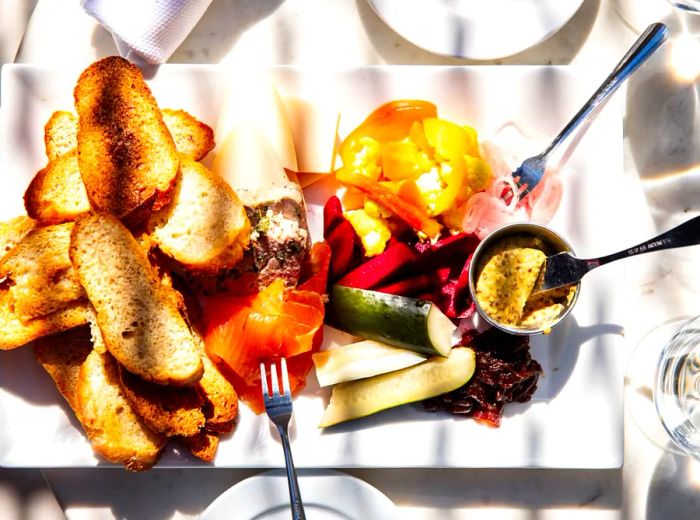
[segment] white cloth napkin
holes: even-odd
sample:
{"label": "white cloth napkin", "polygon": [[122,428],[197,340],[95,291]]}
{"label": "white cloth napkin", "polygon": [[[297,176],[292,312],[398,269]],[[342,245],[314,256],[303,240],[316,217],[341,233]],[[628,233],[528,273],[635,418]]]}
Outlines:
{"label": "white cloth napkin", "polygon": [[195,26],[210,4],[212,0],[81,0],[81,5],[86,12],[95,18],[113,35],[119,51],[122,56],[137,63],[142,62],[156,64],[165,63]]}

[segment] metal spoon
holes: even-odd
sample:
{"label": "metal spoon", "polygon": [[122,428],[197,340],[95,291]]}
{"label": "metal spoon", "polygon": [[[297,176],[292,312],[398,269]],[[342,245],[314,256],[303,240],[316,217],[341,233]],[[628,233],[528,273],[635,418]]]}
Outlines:
{"label": "metal spoon", "polygon": [[[550,154],[599,106],[643,63],[665,42],[668,36],[668,31],[665,25],[661,23],[656,23],[649,26],[646,30],[633,45],[593,95],[545,150],[538,155],[526,159],[512,174],[521,197],[525,197],[540,181],[544,174],[547,161]],[[509,199],[513,197],[513,193],[505,195]]]}
{"label": "metal spoon", "polygon": [[588,259],[580,259],[567,252],[563,252],[547,257],[544,267],[544,275],[540,274],[541,285],[537,285],[533,293],[544,291],[578,282],[588,271],[616,260],[651,252],[700,244],[700,215],[687,221],[653,238],[628,249],[612,254],[598,258]]}

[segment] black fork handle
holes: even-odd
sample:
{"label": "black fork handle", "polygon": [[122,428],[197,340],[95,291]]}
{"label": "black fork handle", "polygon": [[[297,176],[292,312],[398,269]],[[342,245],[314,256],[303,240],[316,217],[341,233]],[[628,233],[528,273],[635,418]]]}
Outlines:
{"label": "black fork handle", "polygon": [[700,244],[700,216],[697,216],[657,236],[628,249],[596,259],[587,260],[586,262],[593,265],[589,265],[589,269],[620,259],[650,252],[696,245]]}
{"label": "black fork handle", "polygon": [[298,482],[287,431],[285,428],[278,426],[277,428],[282,442],[285,460],[290,500],[290,506],[293,520],[306,520],[304,509],[298,484]]}

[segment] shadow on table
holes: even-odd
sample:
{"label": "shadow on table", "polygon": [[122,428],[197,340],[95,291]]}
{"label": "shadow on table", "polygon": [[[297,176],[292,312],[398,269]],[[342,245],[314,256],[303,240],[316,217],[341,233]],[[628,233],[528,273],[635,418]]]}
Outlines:
{"label": "shadow on table", "polygon": [[[3,369],[0,369],[1,389],[36,406],[48,406],[60,403],[63,407],[64,401],[52,380],[34,357],[31,345],[3,352]],[[65,410],[70,410],[66,403]]]}
{"label": "shadow on table", "polygon": [[[432,508],[449,509],[480,507],[507,508],[536,510],[574,507],[618,510],[622,503],[622,469],[600,470],[502,469],[402,469],[396,479],[389,476],[396,471],[387,469],[353,470],[346,471],[376,486],[402,506],[417,507],[428,505]],[[444,519],[451,518],[446,510]]]}
{"label": "shadow on table", "polygon": [[[368,36],[377,52],[389,64],[471,64],[475,65],[484,64],[566,64],[571,62],[588,38],[601,4],[601,0],[585,0],[581,7],[568,23],[552,36],[543,42],[519,53],[505,58],[494,60],[468,60],[434,54],[416,46],[392,31],[372,9],[366,0],[356,0],[359,15]],[[386,38],[387,31],[394,34],[396,38]],[[546,60],[541,57],[548,56]]]}
{"label": "shadow on table", "polygon": [[[700,213],[700,83],[693,78],[700,70],[700,65],[697,57],[700,53],[700,19],[686,18],[673,14],[663,21],[669,28],[672,37],[654,56],[629,79],[627,90],[624,130],[630,154],[636,168],[655,229],[660,233]],[[700,278],[687,275],[696,271],[695,267],[700,259],[700,250],[685,248],[650,256],[651,270],[649,279],[664,280],[663,287],[658,283],[655,297],[667,308],[674,308],[674,314],[695,311],[684,307],[684,292],[700,293]]]}
{"label": "shadow on table", "polygon": [[[661,232],[700,213],[700,84],[695,76],[700,70],[697,57],[700,52],[700,19],[674,13],[662,21],[669,27],[671,38],[646,65],[631,77],[628,84],[624,130],[632,157],[657,231]],[[700,463],[689,457],[665,453],[657,464],[650,483],[647,497],[646,516],[648,520],[676,519],[681,520],[698,518],[700,507]],[[697,276],[687,276],[697,271],[698,253],[691,249],[682,249],[653,256],[653,275],[664,279],[664,287],[657,286],[655,297],[664,308],[672,307],[679,313],[695,310],[696,299],[684,300],[681,291],[700,291],[700,281]]]}
{"label": "shadow on table", "polygon": [[700,462],[691,457],[666,453],[660,459],[652,476],[647,497],[646,514],[646,520],[664,520],[668,519],[681,520],[697,519],[700,509]]}
{"label": "shadow on table", "polygon": [[700,208],[700,189],[696,183],[683,181],[692,176],[694,168],[700,167],[700,83],[694,80],[692,73],[700,72],[697,56],[700,51],[700,19],[695,27],[691,27],[673,14],[665,21],[672,37],[654,56],[628,80],[624,133],[629,142],[632,158],[647,193],[647,198],[652,210],[656,210],[657,224],[664,224],[663,218],[675,212],[684,212]]}
{"label": "shadow on table", "polygon": [[[547,385],[546,400],[554,399],[564,387],[572,374],[578,358],[581,348],[593,348],[597,360],[595,364],[598,370],[611,366],[611,362],[603,358],[607,357],[605,351],[606,347],[602,342],[603,337],[610,334],[619,336],[623,335],[623,328],[620,324],[604,323],[606,312],[601,312],[600,321],[594,325],[586,326],[581,326],[573,315],[568,318],[547,337],[535,337],[530,341],[535,351],[532,357],[538,358],[537,352],[547,351],[549,366],[545,373],[545,380]],[[604,295],[601,295],[598,308],[601,309],[604,305]],[[606,375],[599,378],[604,382],[609,379]]]}
{"label": "shadow on table", "polygon": [[[46,479],[59,499],[60,504],[64,511],[84,507],[107,509],[111,511],[109,518],[116,518],[124,520],[170,520],[178,513],[195,517],[220,495],[235,483],[258,472],[258,470],[237,470],[208,468],[186,469],[154,469],[144,473],[130,473],[120,468],[97,469],[53,469],[45,470]],[[113,500],[115,496],[128,497],[118,503]]]}
{"label": "shadow on table", "polygon": [[0,502],[2,506],[2,518],[8,520],[17,520],[27,518],[39,518],[43,520],[60,520],[65,518],[55,498],[44,481],[41,470],[37,469],[0,468]]}
{"label": "shadow on table", "polygon": [[[36,5],[37,0],[26,0],[19,2],[15,2],[11,8],[9,3],[3,5],[6,9],[3,14],[6,29],[15,28],[26,28],[27,24]],[[18,46],[21,45],[20,40],[3,33],[0,37],[0,65],[13,62],[16,56]],[[21,32],[14,34],[21,36]],[[9,31],[11,35],[15,31]]]}
{"label": "shadow on table", "polygon": [[[446,509],[476,507],[500,507],[533,510],[573,507],[616,510],[622,506],[622,470],[466,469],[363,469],[343,470],[375,486],[401,506]],[[60,500],[64,510],[77,510],[82,507],[110,510],[112,517],[127,520],[166,520],[174,517],[176,513],[195,516],[200,513],[215,499],[235,483],[260,471],[205,468],[199,469],[154,469],[147,473],[135,474],[119,469],[104,469],[99,470],[53,469],[45,470],[47,480]],[[129,497],[118,504],[114,502],[114,496]],[[451,518],[445,511],[445,520]]]}

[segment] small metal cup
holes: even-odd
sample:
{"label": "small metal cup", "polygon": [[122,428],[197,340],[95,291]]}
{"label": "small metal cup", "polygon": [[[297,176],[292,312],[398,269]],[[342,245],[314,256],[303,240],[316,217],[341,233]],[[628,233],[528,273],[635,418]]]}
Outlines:
{"label": "small metal cup", "polygon": [[567,307],[556,320],[545,327],[533,328],[511,326],[497,321],[488,315],[481,307],[476,298],[476,282],[479,274],[478,270],[483,256],[491,247],[501,240],[514,236],[530,236],[541,239],[549,249],[543,252],[548,256],[561,252],[567,251],[574,254],[573,248],[569,242],[560,235],[549,228],[540,224],[528,223],[517,223],[503,226],[493,231],[483,239],[474,252],[469,269],[469,288],[471,297],[475,304],[478,314],[491,325],[507,333],[518,335],[534,335],[548,333],[566,318],[576,304],[580,290],[580,281],[576,286],[574,295]]}

